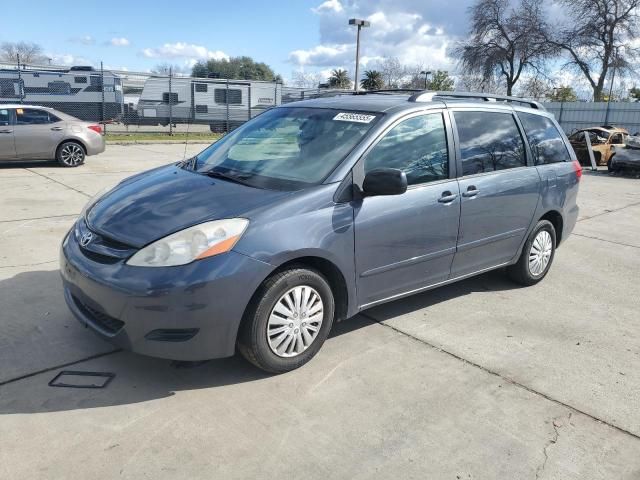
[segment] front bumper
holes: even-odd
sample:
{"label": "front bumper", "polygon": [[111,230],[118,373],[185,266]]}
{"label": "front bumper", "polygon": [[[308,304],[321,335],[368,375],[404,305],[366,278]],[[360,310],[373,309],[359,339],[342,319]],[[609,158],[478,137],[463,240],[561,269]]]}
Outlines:
{"label": "front bumper", "polygon": [[103,263],[87,256],[76,240],[73,231],[64,239],[60,254],[60,268],[67,305],[78,320],[104,339],[124,349],[151,356],[179,360],[195,361],[234,355],[237,332],[245,309],[256,289],[272,270],[273,266],[235,252],[230,252],[182,266],[161,268],[130,267],[121,260],[115,263]]}

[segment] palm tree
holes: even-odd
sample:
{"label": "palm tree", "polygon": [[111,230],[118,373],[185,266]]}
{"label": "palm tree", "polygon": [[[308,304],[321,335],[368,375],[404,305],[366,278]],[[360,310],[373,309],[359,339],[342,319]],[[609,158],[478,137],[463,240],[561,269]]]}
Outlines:
{"label": "palm tree", "polygon": [[384,80],[381,72],[374,70],[368,70],[364,72],[365,78],[361,80],[360,84],[363,89],[368,90],[378,90],[384,88]]}
{"label": "palm tree", "polygon": [[329,78],[329,86],[333,88],[346,89],[350,88],[351,84],[347,71],[343,69],[334,69],[331,74]]}

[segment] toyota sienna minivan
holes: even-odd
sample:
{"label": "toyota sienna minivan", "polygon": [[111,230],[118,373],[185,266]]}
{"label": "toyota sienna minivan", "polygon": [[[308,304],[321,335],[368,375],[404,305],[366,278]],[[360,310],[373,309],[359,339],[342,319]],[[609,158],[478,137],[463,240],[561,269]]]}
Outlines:
{"label": "toyota sienna minivan", "polygon": [[259,368],[275,373],[299,368],[318,352],[334,324],[367,308],[502,267],[521,285],[534,285],[547,275],[557,248],[573,229],[578,213],[576,199],[582,171],[569,142],[555,120],[539,103],[516,98],[446,92],[395,93],[381,92],[321,98],[287,104],[262,113],[192,158],[135,175],[91,200],[62,243],[60,262],[66,302],[75,316],[104,339],[140,354],[191,361],[232,356],[236,349]]}

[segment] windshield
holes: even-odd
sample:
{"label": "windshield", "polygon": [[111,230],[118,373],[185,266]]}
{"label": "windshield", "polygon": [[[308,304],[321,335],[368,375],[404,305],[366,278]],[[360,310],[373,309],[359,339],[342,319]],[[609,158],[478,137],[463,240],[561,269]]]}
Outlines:
{"label": "windshield", "polygon": [[359,142],[377,121],[379,114],[340,111],[332,109],[300,108],[275,108],[265,112],[209,147],[198,155],[195,162],[195,170],[204,174],[223,174],[240,180],[245,184],[262,188],[291,190],[321,183]]}

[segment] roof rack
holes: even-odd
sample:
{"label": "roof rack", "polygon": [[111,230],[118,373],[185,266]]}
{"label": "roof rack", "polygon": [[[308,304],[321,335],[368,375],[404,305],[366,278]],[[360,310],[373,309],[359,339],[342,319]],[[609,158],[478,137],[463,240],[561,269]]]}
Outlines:
{"label": "roof rack", "polygon": [[461,98],[480,99],[486,101],[500,101],[523,104],[532,108],[540,110],[546,110],[542,104],[536,101],[517,97],[484,93],[461,92],[443,91],[434,91],[424,90],[412,95],[409,99],[410,102],[427,102],[432,101],[436,98]]}
{"label": "roof rack", "polygon": [[357,95],[362,95],[380,93],[416,93],[424,91],[419,89],[405,88],[397,88],[393,89],[389,88],[389,89],[364,90],[359,90],[353,94]]}

